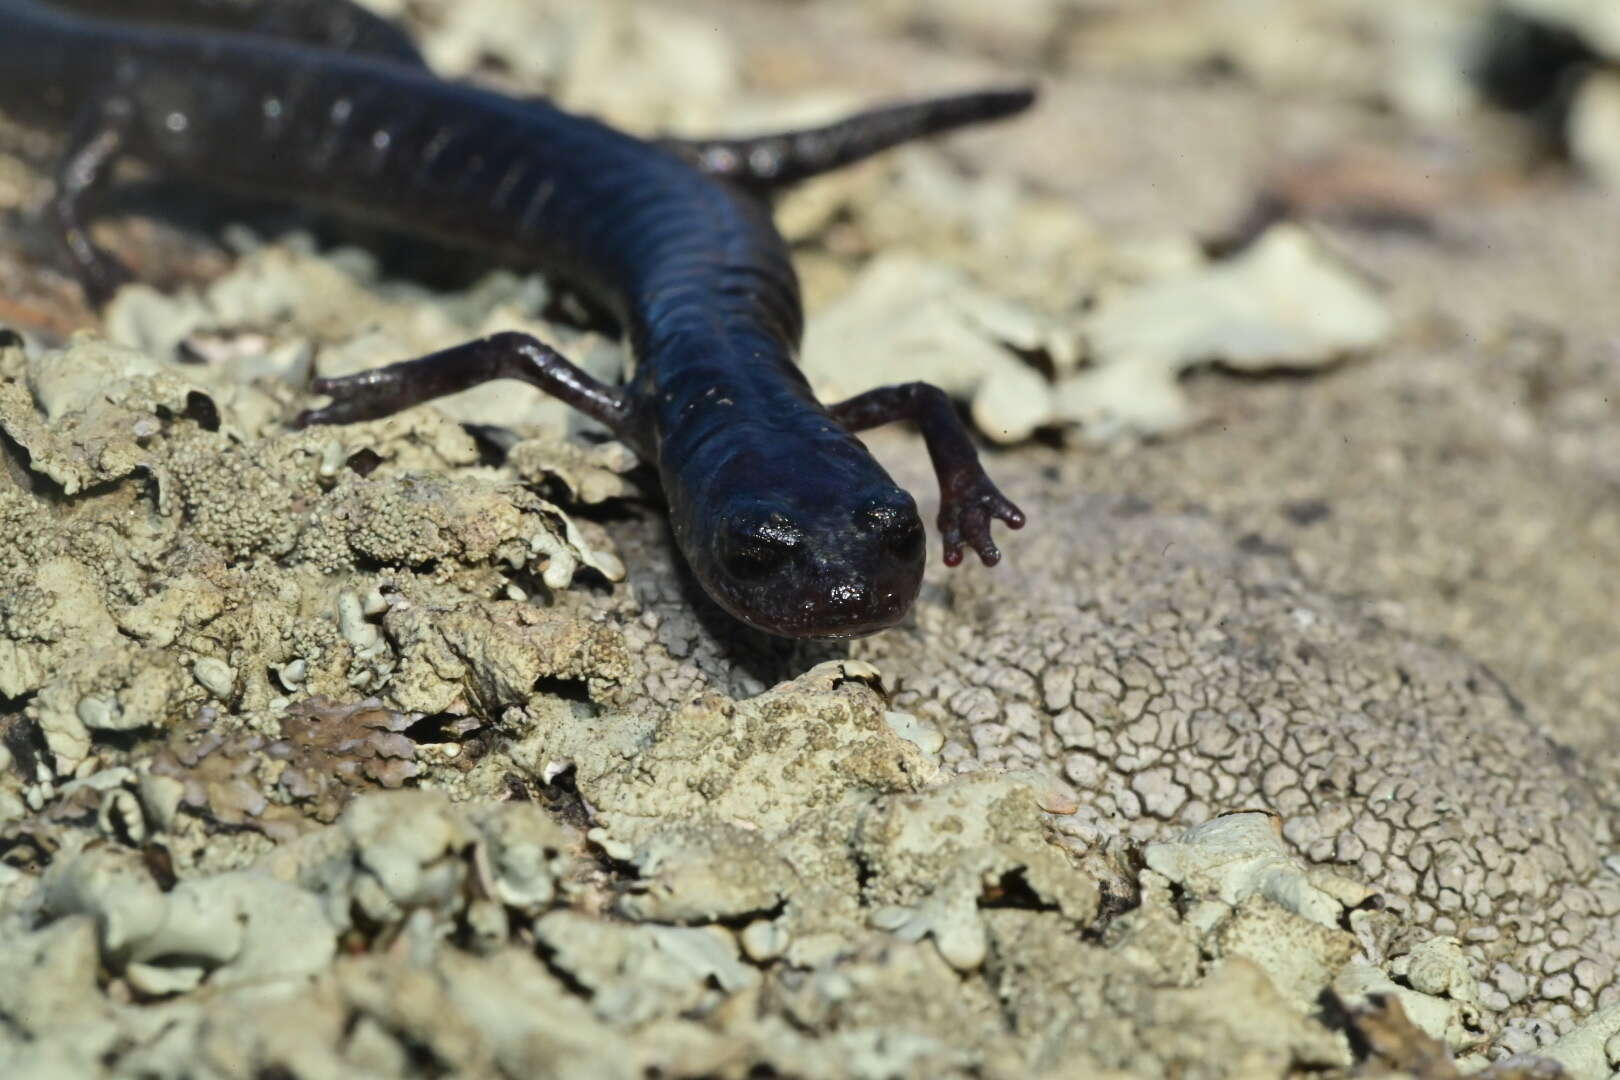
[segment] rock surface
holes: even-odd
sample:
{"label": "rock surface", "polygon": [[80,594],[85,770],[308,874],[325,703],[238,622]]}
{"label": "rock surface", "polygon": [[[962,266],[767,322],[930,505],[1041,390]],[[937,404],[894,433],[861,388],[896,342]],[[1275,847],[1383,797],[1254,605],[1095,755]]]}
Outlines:
{"label": "rock surface", "polygon": [[[652,131],[762,128],[818,118],[854,102],[1041,68],[1046,104],[1014,125],[900,152],[793,192],[779,207],[811,300],[805,367],[827,396],[919,376],[946,384],[997,448],[988,466],[1031,517],[997,569],[933,567],[914,615],[901,629],[847,644],[775,642],[730,624],[683,575],[629,456],[552,403],[497,385],[373,424],[290,432],[310,370],[345,372],[502,328],[537,332],[604,376],[626,360],[613,340],[542,317],[567,309],[555,282],[230,228],[225,249],[148,218],[108,225],[107,238],[159,285],[126,287],[98,325],[43,262],[34,143],[1,143],[0,316],[30,339],[0,347],[0,1070],[8,1076],[1156,1076],[1291,1076],[1490,1067],[1492,1077],[1549,1075],[1538,1051],[1579,1078],[1620,1072],[1620,587],[1608,569],[1620,538],[1618,219],[1567,177],[1526,180],[1528,138],[1488,110],[1465,62],[1490,24],[1483,2],[1397,3],[1094,5],[1025,0],[997,10],[943,0],[811,5],[480,1],[409,6],[432,62]],[[880,431],[870,442],[927,510],[933,483],[914,435]],[[1596,5],[1511,4],[1602,43]]]}

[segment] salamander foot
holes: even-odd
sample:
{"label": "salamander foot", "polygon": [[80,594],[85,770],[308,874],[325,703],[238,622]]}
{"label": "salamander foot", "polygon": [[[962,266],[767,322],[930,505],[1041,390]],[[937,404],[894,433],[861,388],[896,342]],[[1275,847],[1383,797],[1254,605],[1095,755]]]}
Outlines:
{"label": "salamander foot", "polygon": [[1021,509],[1003,495],[975,460],[969,467],[942,481],[942,501],[937,523],[943,543],[945,565],[954,567],[962,562],[964,542],[976,552],[984,565],[992,566],[1000,562],[1001,554],[991,535],[991,521],[998,520],[1013,529],[1021,529],[1027,520]]}

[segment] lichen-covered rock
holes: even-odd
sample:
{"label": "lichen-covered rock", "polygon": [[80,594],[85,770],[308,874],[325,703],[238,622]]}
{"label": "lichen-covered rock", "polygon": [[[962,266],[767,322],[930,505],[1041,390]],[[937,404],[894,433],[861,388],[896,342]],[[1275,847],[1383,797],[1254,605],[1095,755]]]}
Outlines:
{"label": "lichen-covered rock", "polygon": [[1374,965],[1361,960],[1353,960],[1341,969],[1334,982],[1334,990],[1344,1001],[1354,1004],[1370,1003],[1374,998],[1398,1000],[1406,1017],[1427,1035],[1459,1053],[1478,1047],[1482,1041],[1479,1009],[1458,998],[1450,998],[1409,985],[1398,984],[1388,973]]}
{"label": "lichen-covered rock", "polygon": [[1176,384],[1179,374],[1196,363],[1215,361],[1243,371],[1319,367],[1385,342],[1393,327],[1393,316],[1384,301],[1296,225],[1278,225],[1267,231],[1242,254],[1224,263],[1105,293],[1084,323],[1094,365],[1060,385],[1055,414],[1081,424],[1088,437],[1106,439],[1122,432],[1157,434],[1187,424],[1188,410]]}
{"label": "lichen-covered rock", "polygon": [[[1040,931],[1032,913],[1008,910],[991,913],[994,976],[1034,1066],[1056,1076],[1066,1069],[1101,1072],[1107,1069],[1128,1070],[1130,1075],[1277,1075],[1289,1069],[1343,1065],[1350,1057],[1340,1038],[1284,1000],[1259,967],[1239,957],[1216,962],[1202,978],[1192,977],[1183,985],[1164,982],[1155,963],[1138,961],[1123,940],[1106,950],[1069,937],[1053,940]],[[1131,1029],[1150,1036],[1139,1043],[1128,1033]]]}
{"label": "lichen-covered rock", "polygon": [[1541,1049],[1537,1055],[1553,1061],[1573,1077],[1600,1076],[1607,1072],[1612,1075],[1620,1071],[1620,1005],[1615,1005],[1596,1013],[1552,1044]]}
{"label": "lichen-covered rock", "polygon": [[[1620,881],[1599,861],[1617,842],[1598,790],[1535,727],[1489,672],[1443,649],[1373,629],[1351,606],[1310,590],[1279,555],[1234,543],[1198,517],[1155,513],[1129,502],[1070,499],[1070,524],[1065,536],[1030,537],[1018,566],[953,578],[942,603],[919,608],[919,635],[876,638],[859,652],[885,669],[909,672],[898,705],[937,724],[949,740],[942,756],[958,767],[1057,768],[1074,787],[1082,805],[1055,825],[1092,844],[1120,829],[1145,839],[1167,838],[1229,809],[1263,807],[1280,816],[1282,834],[1253,866],[1260,892],[1295,893],[1302,910],[1329,924],[1355,892],[1296,871],[1267,883],[1266,861],[1282,854],[1279,839],[1313,863],[1365,882],[1414,930],[1459,938],[1481,983],[1480,1001],[1499,1018],[1528,1018],[1535,989],[1556,990],[1578,1016],[1618,993]],[[972,633],[952,629],[947,614],[972,609],[981,620]],[[1050,543],[1092,552],[1086,561],[1040,551]],[[1168,860],[1174,847],[1158,847],[1149,859]],[[1151,566],[1151,576],[1115,568]]]}
{"label": "lichen-covered rock", "polygon": [[1258,812],[1235,812],[1218,817],[1189,829],[1177,839],[1147,845],[1143,853],[1145,863],[1193,896],[1212,896],[1229,905],[1237,905],[1253,897],[1262,897],[1325,927],[1339,927],[1347,916],[1347,908],[1356,907],[1373,896],[1372,891],[1351,881],[1330,891],[1313,882],[1311,874],[1285,846],[1278,817]]}
{"label": "lichen-covered rock", "polygon": [[555,614],[538,607],[514,601],[442,605],[425,596],[421,600],[391,605],[382,625],[398,649],[399,668],[392,680],[398,699],[422,712],[465,711],[470,701],[486,716],[528,701],[536,684],[544,678],[589,683],[602,698],[610,697],[628,668],[622,639],[612,627],[596,622]]}
{"label": "lichen-covered rock", "polygon": [[[805,341],[805,368],[831,400],[847,397],[878,384],[850,361],[863,354],[883,357],[882,380],[932,382],[954,396],[971,400],[975,425],[1000,442],[1019,442],[1054,419],[1051,392],[1044,377],[1017,358],[1011,346],[1035,349],[1047,345],[1049,337],[1075,351],[1077,333],[1041,326],[1039,314],[1016,308],[973,286],[966,274],[943,264],[898,251],[879,256],[861,272],[847,293],[821,311],[811,323]],[[1014,320],[1031,325],[1026,335],[1009,332],[1006,323]],[[998,323],[993,312],[1012,308]]]}
{"label": "lichen-covered rock", "polygon": [[184,882],[165,892],[134,854],[105,849],[92,849],[57,859],[42,881],[41,915],[54,921],[90,915],[97,929],[102,960],[141,994],[160,995],[193,989],[205,980],[217,987],[311,976],[327,967],[336,949],[336,932],[312,895],[264,874],[237,871]]}
{"label": "lichen-covered rock", "polygon": [[1038,789],[1054,786],[1042,776],[1016,777],[994,773],[968,776],[916,795],[888,797],[867,810],[859,820],[856,857],[867,872],[861,899],[873,909],[871,921],[907,941],[932,937],[946,961],[959,970],[972,970],[984,963],[989,949],[988,932],[981,919],[980,908],[1027,902],[1045,906],[1083,929],[1099,912],[1097,884],[1080,873],[1044,834],[1050,816],[1043,813]]}
{"label": "lichen-covered rock", "polygon": [[[1014,191],[990,200],[981,186],[944,178],[949,195],[926,203],[934,220],[954,210],[966,219],[956,246],[939,252],[880,248],[808,323],[804,366],[818,387],[833,400],[887,381],[925,379],[968,401],[977,428],[997,442],[1017,443],[1043,427],[1074,427],[1095,443],[1175,431],[1189,426],[1194,416],[1177,381],[1187,369],[1213,362],[1246,372],[1317,369],[1385,342],[1393,331],[1393,315],[1385,300],[1307,232],[1295,225],[1275,225],[1237,255],[1216,262],[1170,245],[1151,258],[1115,252],[1054,266],[1043,245],[1055,233],[1083,241],[1089,229],[1075,214],[1039,213]],[[915,211],[930,185],[914,183],[880,213],[869,209],[856,226],[878,239],[896,209]],[[1036,276],[1039,286],[985,276],[985,266],[1008,263],[1054,271]],[[905,160],[920,163],[901,175],[933,176],[921,150]],[[863,354],[883,357],[881,376],[858,360]],[[981,203],[990,227],[962,208]],[[1006,245],[1029,239],[1015,255]]]}
{"label": "lichen-covered rock", "polygon": [[[753,915],[763,920],[751,925],[770,926],[771,913],[782,906],[795,890],[799,879],[790,861],[777,851],[769,834],[724,820],[684,825],[651,836],[638,846],[633,858],[640,880],[618,903],[616,908],[633,919],[681,924],[731,921]],[[753,951],[780,952],[779,946],[757,945]],[[766,930],[754,930],[755,939],[765,939]]]}
{"label": "lichen-covered rock", "polygon": [[0,351],[0,427],[28,454],[28,467],[60,487],[64,495],[76,495],[91,486],[125,478],[138,471],[153,471],[158,464],[152,442],[176,417],[193,411],[204,425],[218,426],[214,404],[189,380],[146,354],[84,337],[69,349],[28,354],[14,346]]}
{"label": "lichen-covered rock", "polygon": [[[92,751],[92,732],[158,730],[176,723],[205,702],[250,713],[274,708],[292,694],[381,690],[399,672],[400,706],[431,697],[438,709],[464,694],[462,685],[412,663],[413,640],[390,641],[369,620],[415,601],[449,617],[463,604],[497,593],[567,589],[585,567],[610,580],[624,573],[604,538],[514,481],[473,476],[477,455],[430,422],[394,420],[345,430],[334,469],[327,469],[330,435],[284,432],[253,442],[257,419],[232,407],[197,413],[198,392],[170,365],[87,340],[65,351],[32,354],[6,349],[0,389],[14,407],[0,407],[0,427],[27,455],[16,466],[75,500],[68,511],[11,488],[0,489],[0,511],[18,524],[0,534],[0,695],[28,699],[28,710],[63,774],[78,768]],[[552,618],[550,636],[526,645],[531,651],[555,644],[573,658],[557,663],[531,656],[527,685],[544,674],[611,681],[621,664],[608,633],[577,628],[592,644],[568,649],[569,620]],[[363,450],[378,461],[364,478],[342,463]],[[460,474],[416,471],[430,462]],[[303,612],[323,608],[325,619],[305,620]],[[467,639],[489,637],[469,627]]]}
{"label": "lichen-covered rock", "polygon": [[10,924],[0,943],[0,997],[8,1019],[6,1034],[0,1041],[0,1061],[11,1075],[27,1076],[63,1075],[94,1075],[100,1056],[119,1038],[118,1009],[99,989],[100,957],[95,919],[80,916],[58,920],[33,932]]}
{"label": "lichen-covered rock", "polygon": [[[344,374],[503,328],[539,334],[604,379],[622,370],[624,347],[537,315],[570,309],[546,282],[496,271],[448,292],[399,281],[369,255],[229,232],[203,287],[123,289],[104,324],[121,348],[81,340],[64,351],[0,347],[0,947],[0,1072],[7,1076],[789,1075],[810,1077],[1339,1076],[1361,1068],[1447,1069],[1541,1046],[1593,1076],[1614,1068],[1618,887],[1611,738],[1560,748],[1544,736],[1608,717],[1604,552],[1612,549],[1607,297],[1615,275],[1595,203],[1550,240],[1516,180],[1400,194],[1403,178],[1499,152],[1472,135],[1417,159],[1386,147],[1371,170],[1293,169],[1285,212],[1339,223],[1233,230],[1263,177],[1329,141],[1379,141],[1396,116],[1357,116],[1373,100],[1416,118],[1456,113],[1471,91],[1432,64],[1459,54],[1482,0],[1432,3],[1114,5],[1077,19],[1066,0],[1021,0],[992,19],[957,0],[727,8],[723,26],[628,1],[425,0],[410,5],[435,64],[605,113],[634,130],[782,126],[881,97],[915,54],[917,87],[983,79],[937,50],[950,41],[1044,64],[1046,106],[1015,126],[897,153],[792,193],[778,206],[811,302],[807,370],[830,393],[925,373],[947,382],[994,437],[1078,423],[1107,453],[1003,446],[989,467],[1032,516],[999,568],[929,577],[914,620],[876,639],[837,644],[768,642],[729,625],[679,571],[656,512],[634,500],[628,450],[566,440],[583,423],[530,388],[499,384],[372,423],[292,433],[310,373]],[[0,214],[0,311],[42,333],[90,319],[70,302],[40,311],[25,214]],[[1180,378],[1205,360],[1310,368],[1378,340],[1395,311],[1403,350],[1293,384]],[[1476,580],[1546,580],[1571,536],[1583,605],[1506,588],[1482,610]],[[1385,569],[1402,546],[1438,552],[1447,622],[1418,611],[1421,588]],[[913,433],[872,439],[927,512],[934,486]],[[1380,206],[1367,175],[1395,194],[1399,231],[1363,229],[1332,208]],[[839,66],[817,75],[815,33],[756,36],[776,20],[834,29]],[[0,155],[0,204],[10,211],[44,183]],[[1269,496],[1282,502],[1297,560],[1277,550]],[[1259,99],[1301,85],[1356,103]],[[1480,526],[1455,536],[1432,523],[1458,505]],[[1464,199],[1479,190],[1503,201],[1494,227]],[[136,248],[179,233],[139,218]],[[788,100],[777,92],[804,81],[843,88]],[[1543,1066],[1507,1060],[1488,1075],[1530,1077]],[[1557,331],[1511,330],[1525,309]],[[1109,87],[1105,70],[1158,73]],[[1142,431],[1176,435],[1127,455]]]}

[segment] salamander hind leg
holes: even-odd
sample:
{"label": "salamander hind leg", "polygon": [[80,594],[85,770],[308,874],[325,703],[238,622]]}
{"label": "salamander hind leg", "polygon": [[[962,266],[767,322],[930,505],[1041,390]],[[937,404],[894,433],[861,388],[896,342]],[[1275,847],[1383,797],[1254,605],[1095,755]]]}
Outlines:
{"label": "salamander hind leg", "polygon": [[1021,528],[1026,520],[1024,513],[1002,494],[983,469],[969,435],[945,392],[929,383],[915,382],[874,389],[828,408],[833,419],[852,433],[899,420],[909,420],[919,424],[941,489],[941,504],[938,521],[947,566],[961,563],[964,543],[975,551],[986,566],[997,564],[1001,555],[991,536],[992,521],[999,520],[1011,528]]}
{"label": "salamander hind leg", "polygon": [[128,103],[116,98],[89,109],[75,125],[55,173],[55,190],[47,209],[74,272],[90,303],[97,308],[104,306],[121,285],[132,279],[129,271],[118,259],[96,245],[91,237],[87,221],[88,202],[107,185],[118,157],[126,147],[131,120]]}
{"label": "salamander hind leg", "polygon": [[524,333],[505,332],[354,375],[313,380],[312,391],[332,396],[331,404],[300,413],[294,426],[348,423],[384,417],[421,403],[504,377],[530,383],[600,422],[633,447],[637,445],[627,398],[621,390],[605,385],[571,363],[555,350]]}

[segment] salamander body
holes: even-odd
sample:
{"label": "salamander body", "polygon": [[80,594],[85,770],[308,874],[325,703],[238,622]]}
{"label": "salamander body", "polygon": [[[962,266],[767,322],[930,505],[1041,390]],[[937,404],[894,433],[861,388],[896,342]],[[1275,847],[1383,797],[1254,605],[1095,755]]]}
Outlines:
{"label": "salamander body", "polygon": [[163,174],[318,206],[544,268],[584,291],[620,321],[638,361],[624,386],[603,386],[533,337],[506,333],[354,376],[315,381],[333,403],[301,414],[300,424],[370,419],[494,378],[524,378],[599,419],[658,471],[677,544],[703,587],[732,615],[757,628],[785,636],[846,637],[875,632],[904,617],[919,587],[926,552],[916,505],[852,433],[897,418],[919,422],[940,478],[945,561],[959,562],[964,542],[993,564],[992,518],[1018,528],[1024,517],[989,481],[949,401],[926,383],[883,388],[829,407],[818,402],[794,361],[803,323],[797,278],[764,196],[771,188],[921,135],[1018,111],[1032,100],[1027,90],[993,91],[875,110],[823,128],[736,140],[644,140],[557,107],[435,77],[401,33],[345,0],[232,3],[223,0],[0,0],[0,107],[15,118],[68,133],[51,210],[76,271],[93,301],[103,302],[127,275],[89,240],[83,207],[120,157],[131,156]]}

